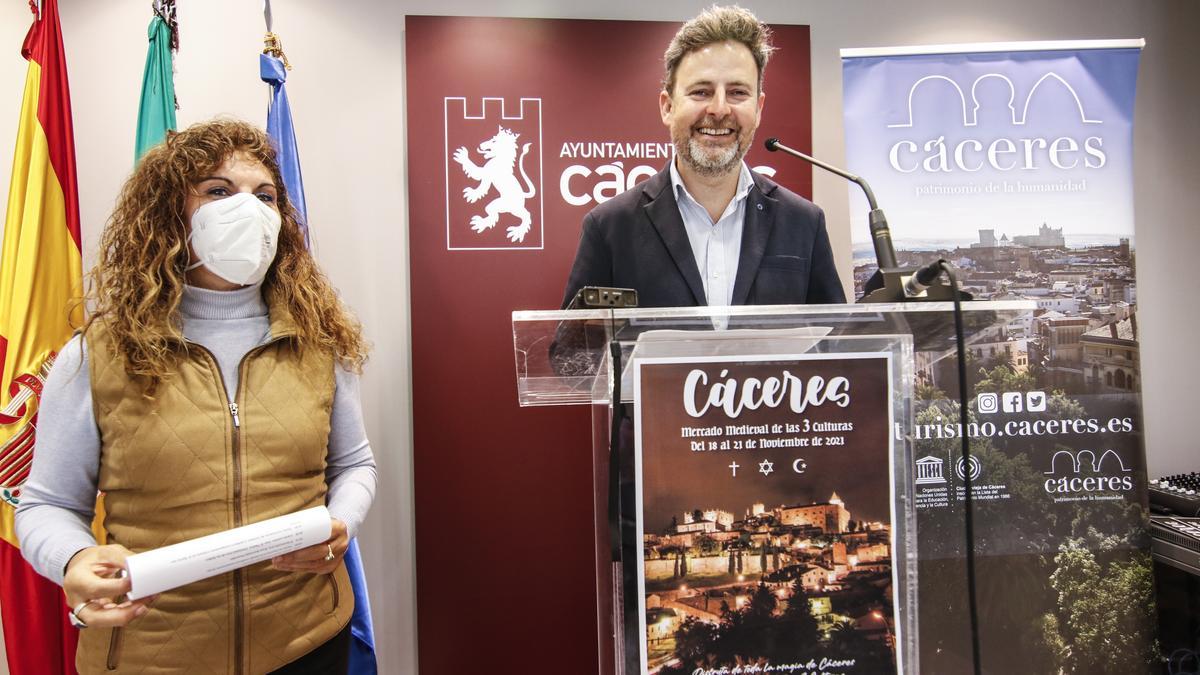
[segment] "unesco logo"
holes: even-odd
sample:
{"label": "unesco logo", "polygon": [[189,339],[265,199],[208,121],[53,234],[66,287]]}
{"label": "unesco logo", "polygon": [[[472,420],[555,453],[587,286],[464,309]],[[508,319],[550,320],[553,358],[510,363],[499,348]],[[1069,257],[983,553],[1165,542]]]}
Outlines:
{"label": "unesco logo", "polygon": [[969,457],[969,462],[964,462],[963,458],[958,458],[955,469],[955,471],[960,480],[965,480],[968,474],[967,468],[969,465],[969,472],[970,480],[974,481],[978,479],[982,473],[982,466],[977,457],[973,455]]}
{"label": "unesco logo", "polygon": [[1001,411],[1005,413],[1034,412],[1044,412],[1047,408],[1047,397],[1044,391],[1031,391],[1027,392],[986,392],[978,394],[976,401],[976,409],[979,414],[993,414]]}

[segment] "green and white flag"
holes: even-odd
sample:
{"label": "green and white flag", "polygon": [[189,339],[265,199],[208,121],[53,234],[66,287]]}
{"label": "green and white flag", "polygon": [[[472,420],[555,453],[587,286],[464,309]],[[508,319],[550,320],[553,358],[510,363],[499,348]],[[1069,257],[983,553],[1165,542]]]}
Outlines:
{"label": "green and white flag", "polygon": [[136,135],[135,162],[141,158],[147,150],[163,141],[168,130],[173,130],[177,127],[174,83],[172,50],[175,46],[172,25],[164,16],[170,17],[173,22],[173,3],[163,3],[157,9],[148,29],[148,39],[149,43],[141,93]]}

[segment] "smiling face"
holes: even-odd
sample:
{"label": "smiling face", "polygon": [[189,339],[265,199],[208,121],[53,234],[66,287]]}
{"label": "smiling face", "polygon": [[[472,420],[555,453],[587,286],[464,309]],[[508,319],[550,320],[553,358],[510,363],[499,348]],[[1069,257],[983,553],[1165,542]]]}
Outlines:
{"label": "smiling face", "polygon": [[[191,231],[191,219],[196,210],[205,204],[227,198],[239,193],[251,193],[278,213],[278,190],[271,173],[261,162],[242,152],[234,152],[221,165],[192,185],[184,201],[184,213],[189,235]],[[203,264],[187,272],[188,284],[212,290],[232,290],[240,287],[210,272]],[[191,249],[189,237],[190,260],[195,261],[195,253]]]}
{"label": "smiling face", "polygon": [[761,118],[764,96],[758,89],[758,70],[750,50],[740,42],[725,41],[706,45],[684,56],[677,66],[673,91],[660,92],[660,110],[663,122],[670,130],[678,159],[679,170],[709,177],[723,176],[737,171],[741,160],[749,148]]}

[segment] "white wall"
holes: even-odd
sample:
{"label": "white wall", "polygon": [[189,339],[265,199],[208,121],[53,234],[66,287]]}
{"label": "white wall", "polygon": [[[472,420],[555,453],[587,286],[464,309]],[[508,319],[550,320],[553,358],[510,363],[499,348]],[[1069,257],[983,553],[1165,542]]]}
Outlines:
{"label": "white wall", "polygon": [[[413,589],[409,320],[404,93],[404,13],[666,20],[686,19],[708,2],[619,0],[605,4],[519,0],[503,4],[473,0],[350,1],[276,0],[274,25],[295,68],[288,86],[294,108],[317,256],[352,308],[360,315],[376,348],[363,383],[368,430],[380,464],[381,490],[361,537],[370,584],[383,673],[414,672],[417,641]],[[1200,25],[1200,5],[1192,0],[1137,2],[1085,0],[961,0],[952,4],[935,0],[810,2],[745,0],[766,21],[812,25],[814,153],[836,164],[844,162],[839,48],[999,40],[1145,38],[1135,115],[1135,201],[1146,439],[1151,475],[1200,469],[1193,432],[1200,367],[1190,342],[1200,331],[1196,300],[1186,300],[1200,251],[1200,231],[1192,204],[1200,178],[1200,93],[1195,73],[1200,63],[1189,33]],[[67,0],[61,10],[73,96],[86,267],[94,261],[98,234],[132,159],[133,134],[149,16],[146,0],[99,2]],[[268,95],[256,72],[263,28],[259,3],[231,0],[181,3],[182,44],[176,81],[182,125],[225,112],[263,123]],[[0,2],[0,197],[6,194],[25,63],[17,53],[29,21],[24,2]],[[815,198],[827,211],[843,278],[849,280],[849,241],[847,189],[840,180],[819,172],[815,177]]]}

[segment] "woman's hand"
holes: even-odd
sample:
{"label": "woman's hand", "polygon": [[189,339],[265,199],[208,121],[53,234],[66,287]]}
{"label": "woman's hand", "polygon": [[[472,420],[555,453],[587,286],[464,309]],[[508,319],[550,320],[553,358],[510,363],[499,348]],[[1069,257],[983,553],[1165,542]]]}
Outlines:
{"label": "woman's hand", "polygon": [[119,544],[84,548],[74,555],[68,563],[63,584],[68,604],[73,609],[77,608],[76,617],[89,626],[106,627],[124,626],[146,613],[156,596],[133,601],[119,599],[131,590],[131,580],[125,574],[125,558],[133,553]]}
{"label": "woman's hand", "polygon": [[326,574],[332,573],[338,566],[348,547],[348,537],[346,525],[338,519],[331,519],[332,537],[325,542],[273,558],[272,563],[276,569],[287,571]]}

